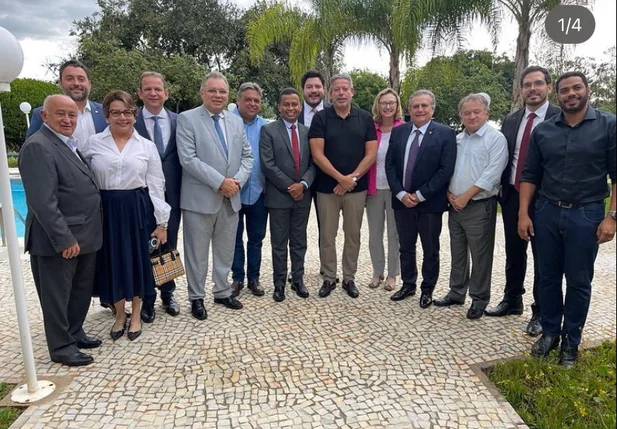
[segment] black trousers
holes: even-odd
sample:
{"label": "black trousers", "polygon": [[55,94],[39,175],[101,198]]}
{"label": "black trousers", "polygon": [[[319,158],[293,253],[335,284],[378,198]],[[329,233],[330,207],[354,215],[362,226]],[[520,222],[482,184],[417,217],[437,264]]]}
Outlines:
{"label": "black trousers", "polygon": [[[503,300],[513,305],[522,305],[522,298],[526,291],[524,285],[527,267],[527,251],[529,243],[525,240],[521,239],[518,233],[519,193],[512,185],[508,185],[505,196],[500,202],[504,227],[506,258],[506,265],[505,272],[506,282]],[[538,294],[539,275],[536,260],[536,248],[534,240],[532,240],[532,252],[534,260],[534,271],[533,292],[534,302],[532,305],[532,311],[536,314],[540,310]],[[534,219],[533,201],[529,213],[532,220]]]}
{"label": "black trousers", "polygon": [[404,287],[416,288],[418,273],[416,262],[416,245],[418,236],[420,236],[423,252],[422,275],[421,292],[432,294],[438,279],[440,266],[439,261],[440,244],[439,240],[442,228],[443,213],[424,213],[413,210],[394,210],[396,224],[399,237],[400,249],[400,267]]}
{"label": "black trousers", "polygon": [[303,207],[299,207],[294,204],[292,208],[282,209],[268,208],[270,219],[270,230],[272,253],[273,277],[273,282],[275,287],[284,287],[287,279],[287,258],[288,248],[290,253],[292,280],[294,283],[303,280],[304,272],[304,264],[307,247],[307,227],[310,210],[310,205]]}
{"label": "black trousers", "polygon": [[65,259],[59,254],[52,256],[41,256],[31,255],[31,268],[43,315],[45,333],[49,352],[52,359],[60,359],[78,351],[76,343],[84,338],[83,324],[89,308],[92,296],[94,282],[96,259],[96,251],[88,254],[83,254],[71,259]]}

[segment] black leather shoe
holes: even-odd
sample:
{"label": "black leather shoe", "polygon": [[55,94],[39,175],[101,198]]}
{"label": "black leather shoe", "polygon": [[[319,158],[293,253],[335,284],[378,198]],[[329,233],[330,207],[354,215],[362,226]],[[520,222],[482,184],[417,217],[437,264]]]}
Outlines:
{"label": "black leather shoe", "polygon": [[71,366],[75,367],[88,365],[94,362],[94,358],[87,354],[78,351],[74,353],[74,354],[56,359],[52,358],[52,361],[56,363],[61,363],[62,365]]}
{"label": "black leather shoe", "polygon": [[343,282],[342,287],[347,293],[351,298],[357,298],[359,295],[359,291],[355,284],[356,283],[352,280],[346,282],[345,281]]}
{"label": "black leather shoe", "polygon": [[265,291],[263,289],[260,285],[259,280],[249,280],[248,283],[247,287],[251,292],[254,295],[259,297],[265,295]]}
{"label": "black leather shoe", "polygon": [[76,342],[77,347],[81,349],[92,349],[100,347],[102,345],[102,341],[99,339],[93,338],[86,336],[84,336],[81,340]]}
{"label": "black leather shoe", "polygon": [[229,297],[227,298],[214,298],[214,303],[223,305],[227,308],[236,310],[241,309],[243,308],[243,304],[240,301],[233,297]]}
{"label": "black leather shoe", "polygon": [[433,301],[434,305],[438,307],[446,307],[454,305],[459,305],[459,306],[464,304],[464,301],[458,301],[453,299],[448,295],[445,296],[437,299]]}
{"label": "black leather shoe", "polygon": [[422,292],[421,295],[420,299],[419,304],[422,309],[425,309],[429,307],[433,304],[432,294],[430,293],[426,293]]}
{"label": "black leather shoe", "polygon": [[416,293],[416,288],[414,287],[408,286],[404,286],[391,296],[390,299],[393,301],[400,301],[410,296],[414,296]]}
{"label": "black leather shoe", "polygon": [[137,330],[139,331],[131,332],[129,331],[127,334],[128,339],[131,341],[133,341],[137,339],[142,333],[142,329]]}
{"label": "black leather shoe", "polygon": [[562,342],[558,363],[568,369],[572,369],[578,358],[578,346],[571,344],[571,343],[566,335]]}
{"label": "black leather shoe", "polygon": [[284,287],[275,287],[274,293],[273,294],[273,298],[275,302],[281,302],[285,300],[285,291]]}
{"label": "black leather shoe", "polygon": [[535,337],[542,334],[543,333],[543,329],[541,323],[541,318],[539,314],[533,314],[531,319],[528,324],[526,328],[526,333],[531,336]]}
{"label": "black leather shoe", "polygon": [[293,283],[292,282],[291,289],[295,291],[297,295],[298,296],[302,298],[308,298],[309,296],[309,292],[305,286],[302,280],[301,281]]}
{"label": "black leather shoe", "polygon": [[192,308],[191,307],[192,314],[196,319],[201,320],[206,320],[207,318],[207,312],[204,305],[203,299],[195,299],[197,300],[193,300],[191,304]]}
{"label": "black leather shoe", "polygon": [[554,336],[543,334],[533,345],[531,351],[531,355],[538,357],[547,357],[551,351],[555,349],[559,346],[560,340],[559,336]]}
{"label": "black leather shoe", "polygon": [[496,306],[490,309],[485,311],[485,315],[491,317],[502,317],[510,315],[519,315],[523,314],[524,309],[522,303],[518,305],[513,305],[506,301],[502,301]]}
{"label": "black leather shoe", "polygon": [[466,315],[467,319],[474,320],[480,319],[484,313],[484,310],[481,309],[472,304],[468,310]]}
{"label": "black leather shoe", "polygon": [[146,304],[142,305],[142,308],[140,314],[141,320],[145,323],[152,323],[155,319],[155,312],[154,305],[153,303],[151,304]]}
{"label": "black leather shoe", "polygon": [[239,296],[239,295],[241,291],[244,287],[244,283],[241,281],[233,281],[231,286],[232,290],[231,298],[232,297],[236,298],[235,297]]}
{"label": "black leather shoe", "polygon": [[120,330],[118,331],[114,331],[112,326],[112,330],[110,332],[110,337],[111,337],[114,342],[123,336],[125,332],[125,328],[124,327]]}
{"label": "black leather shoe", "polygon": [[333,282],[324,281],[319,291],[319,297],[324,298],[330,295],[330,293],[336,288],[336,284],[337,283]]}
{"label": "black leather shoe", "polygon": [[162,298],[163,308],[165,309],[166,313],[174,317],[180,314],[180,308],[173,295],[169,296],[171,297],[166,298]]}

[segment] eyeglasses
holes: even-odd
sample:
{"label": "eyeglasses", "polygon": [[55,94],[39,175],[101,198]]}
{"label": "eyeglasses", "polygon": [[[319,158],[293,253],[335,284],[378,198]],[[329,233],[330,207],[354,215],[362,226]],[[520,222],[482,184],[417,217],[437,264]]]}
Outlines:
{"label": "eyeglasses", "polygon": [[397,102],[395,101],[380,101],[379,104],[382,107],[392,107],[397,105]]}
{"label": "eyeglasses", "polygon": [[134,116],[135,110],[131,109],[127,110],[122,110],[124,111],[118,110],[110,110],[109,113],[111,117],[117,118],[123,115],[126,117]]}

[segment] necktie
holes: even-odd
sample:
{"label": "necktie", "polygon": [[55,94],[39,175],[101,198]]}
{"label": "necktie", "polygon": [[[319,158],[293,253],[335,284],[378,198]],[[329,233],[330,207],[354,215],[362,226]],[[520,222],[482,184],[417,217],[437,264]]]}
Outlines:
{"label": "necktie", "polygon": [[296,125],[292,123],[291,128],[291,135],[292,149],[294,161],[295,166],[296,180],[299,180],[300,176],[300,152],[299,145],[298,136],[296,132]]}
{"label": "necktie", "polygon": [[157,116],[152,116],[151,118],[154,122],[154,127],[153,136],[154,142],[157,148],[159,153],[162,155],[164,152],[164,146],[162,132],[160,125],[158,121],[161,118]]}
{"label": "necktie", "polygon": [[517,164],[516,169],[515,181],[514,186],[517,191],[519,191],[520,179],[525,162],[526,157],[529,145],[531,131],[532,131],[534,119],[538,116],[532,112],[528,117],[521,142]]}
{"label": "necktie", "polygon": [[419,142],[419,138],[421,134],[420,129],[415,131],[416,134],[411,144],[408,156],[405,173],[404,188],[407,192],[412,192],[411,187],[411,181],[413,172],[419,151],[420,147]]}
{"label": "necktie", "polygon": [[217,115],[213,115],[212,118],[214,122],[214,126],[220,141],[222,147],[226,157],[228,157],[228,150],[224,135],[221,127],[219,121],[221,116]]}
{"label": "necktie", "polygon": [[76,152],[78,146],[77,145],[77,139],[73,138],[69,138],[67,142],[69,146],[72,150],[74,152]]}

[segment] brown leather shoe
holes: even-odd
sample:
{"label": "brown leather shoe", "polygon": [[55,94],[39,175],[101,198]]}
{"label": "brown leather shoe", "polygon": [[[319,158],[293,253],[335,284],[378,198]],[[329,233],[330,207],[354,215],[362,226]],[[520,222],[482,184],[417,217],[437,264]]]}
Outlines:
{"label": "brown leather shoe", "polygon": [[258,296],[262,296],[266,293],[265,292],[261,287],[259,281],[260,280],[249,280],[248,283],[247,287],[251,292],[253,295]]}
{"label": "brown leather shoe", "polygon": [[239,295],[241,291],[244,287],[244,283],[241,281],[233,281],[231,286],[232,290],[231,298],[232,297],[236,297]]}

